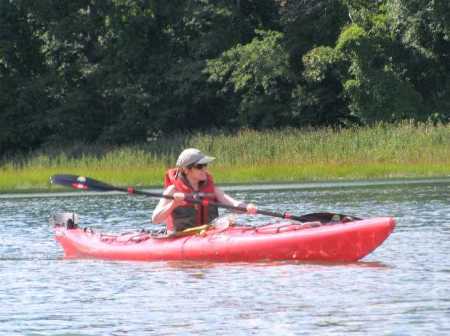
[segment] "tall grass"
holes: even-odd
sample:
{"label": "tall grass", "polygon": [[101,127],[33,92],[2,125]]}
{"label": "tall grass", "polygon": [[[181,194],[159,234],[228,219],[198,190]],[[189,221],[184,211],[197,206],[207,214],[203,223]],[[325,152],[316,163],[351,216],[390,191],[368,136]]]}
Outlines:
{"label": "tall grass", "polygon": [[54,173],[69,173],[85,175],[122,185],[151,186],[161,186],[164,171],[176,161],[177,156],[182,149],[188,147],[197,147],[218,159],[209,167],[218,183],[281,182],[309,180],[384,178],[395,177],[425,177],[450,175],[450,125],[414,124],[409,121],[398,125],[379,124],[368,128],[353,128],[336,131],[330,128],[320,129],[289,129],[264,131],[242,130],[234,134],[217,133],[213,134],[187,134],[171,138],[161,138],[146,144],[124,147],[108,148],[77,145],[71,148],[55,149],[34,153],[24,159],[12,159],[0,165],[0,190],[8,190],[49,189],[48,178]]}

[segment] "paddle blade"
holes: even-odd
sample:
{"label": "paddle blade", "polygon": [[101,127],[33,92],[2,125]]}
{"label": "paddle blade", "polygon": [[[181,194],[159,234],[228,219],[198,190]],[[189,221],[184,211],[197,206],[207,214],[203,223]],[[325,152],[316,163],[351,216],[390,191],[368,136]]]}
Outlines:
{"label": "paddle blade", "polygon": [[52,184],[56,184],[70,187],[76,189],[87,190],[89,189],[103,191],[110,191],[117,190],[117,188],[105,183],[88,177],[82,176],[62,174],[63,175],[57,175],[51,176],[50,181]]}
{"label": "paddle blade", "polygon": [[327,212],[321,212],[317,213],[313,213],[307,214],[300,216],[291,216],[292,219],[302,222],[309,222],[318,221],[322,223],[337,222],[348,222],[356,220],[359,220],[360,218],[353,216],[333,213]]}

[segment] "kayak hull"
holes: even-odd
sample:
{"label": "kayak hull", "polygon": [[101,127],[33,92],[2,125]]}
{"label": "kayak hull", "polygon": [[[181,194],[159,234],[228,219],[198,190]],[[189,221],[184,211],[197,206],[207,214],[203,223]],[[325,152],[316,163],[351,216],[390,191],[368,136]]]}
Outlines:
{"label": "kayak hull", "polygon": [[69,228],[59,225],[55,226],[55,237],[64,250],[64,257],[69,259],[78,258],[90,258],[110,260],[149,261],[176,260],[213,261],[222,262],[246,262],[280,260],[314,261],[321,262],[351,262],[356,261],[366,256],[379,246],[391,234],[395,226],[395,219],[388,217],[383,217],[342,223],[323,224],[286,222],[254,228],[244,227],[211,228],[203,232],[181,237],[154,237],[148,233],[139,232],[121,235],[113,235],[98,233],[88,229],[74,228]]}

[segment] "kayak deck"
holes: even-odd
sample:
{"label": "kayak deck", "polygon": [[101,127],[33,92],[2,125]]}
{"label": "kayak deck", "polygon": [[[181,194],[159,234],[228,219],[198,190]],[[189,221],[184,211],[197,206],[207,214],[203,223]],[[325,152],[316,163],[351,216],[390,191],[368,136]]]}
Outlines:
{"label": "kayak deck", "polygon": [[232,226],[222,228],[218,227],[208,227],[188,235],[176,237],[158,237],[146,232],[137,232],[120,235],[104,234],[87,229],[71,228],[61,225],[55,225],[55,237],[64,249],[64,258],[92,258],[112,260],[133,260],[150,261],[173,260],[197,260],[226,262],[245,261],[291,260],[329,262],[352,262],[361,259],[378,247],[394,231],[395,221],[391,216],[370,219],[358,220],[345,223],[341,222],[324,224],[319,222],[303,223],[285,221],[278,223],[256,227]]}

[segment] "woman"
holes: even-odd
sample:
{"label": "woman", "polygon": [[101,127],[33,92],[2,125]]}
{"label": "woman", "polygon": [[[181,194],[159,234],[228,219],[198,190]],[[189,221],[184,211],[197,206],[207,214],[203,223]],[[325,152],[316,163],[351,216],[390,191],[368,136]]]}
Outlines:
{"label": "woman", "polygon": [[[215,186],[212,177],[207,171],[207,165],[216,158],[207,156],[197,149],[193,148],[187,148],[180,154],[176,163],[177,168],[169,169],[164,177],[164,195],[168,195],[173,196],[173,199],[161,198],[152,215],[152,223],[159,224],[165,222],[167,226],[168,233],[178,232],[188,228],[209,223],[219,215],[217,207],[208,204],[208,202],[215,202],[229,205],[237,207],[245,207],[248,214],[255,214],[257,210],[256,206],[252,203],[247,204],[238,201],[223,192],[219,187]],[[202,204],[195,204],[188,202],[189,198],[203,200]]]}

